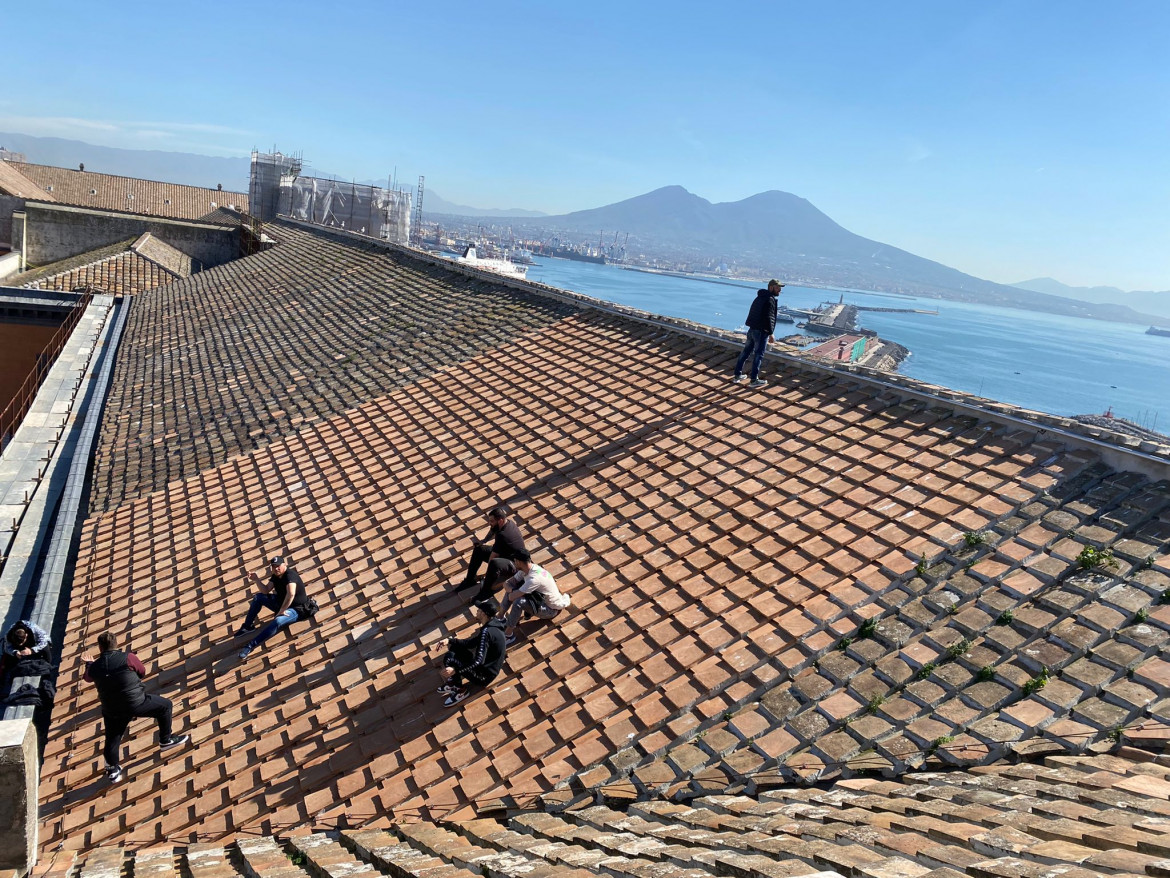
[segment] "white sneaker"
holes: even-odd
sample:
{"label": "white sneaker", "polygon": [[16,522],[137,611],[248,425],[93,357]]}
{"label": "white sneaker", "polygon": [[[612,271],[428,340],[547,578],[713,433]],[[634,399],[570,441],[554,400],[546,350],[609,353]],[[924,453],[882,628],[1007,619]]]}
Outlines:
{"label": "white sneaker", "polygon": [[119,766],[107,766],[106,772],[107,779],[109,783],[116,783],[121,781],[123,777],[123,769]]}
{"label": "white sneaker", "polygon": [[758,388],[766,386],[767,382],[763,378],[758,378],[750,382],[749,388]]}
{"label": "white sneaker", "polygon": [[746,375],[737,375],[732,377],[732,382],[737,384],[742,383],[748,380]]}

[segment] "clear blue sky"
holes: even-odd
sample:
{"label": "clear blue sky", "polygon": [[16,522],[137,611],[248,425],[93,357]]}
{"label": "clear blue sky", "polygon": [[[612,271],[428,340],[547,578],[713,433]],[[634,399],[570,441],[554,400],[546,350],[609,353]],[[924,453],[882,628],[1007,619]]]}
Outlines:
{"label": "clear blue sky", "polygon": [[711,201],[733,201],[773,188],[803,196],[846,228],[986,278],[1006,283],[1046,274],[1073,285],[1113,285],[1128,289],[1170,289],[1170,2],[1153,0],[1105,4],[1070,0],[957,3],[936,0],[736,3],[645,2],[531,3],[90,3],[43,1],[8,5],[4,13],[6,86],[0,99],[0,130],[79,139],[104,145],[244,156],[254,146],[301,152],[315,168],[355,179],[383,178],[396,167],[401,182],[426,174],[427,186],[451,201],[482,207],[521,207],[553,213],[596,207],[676,183]]}

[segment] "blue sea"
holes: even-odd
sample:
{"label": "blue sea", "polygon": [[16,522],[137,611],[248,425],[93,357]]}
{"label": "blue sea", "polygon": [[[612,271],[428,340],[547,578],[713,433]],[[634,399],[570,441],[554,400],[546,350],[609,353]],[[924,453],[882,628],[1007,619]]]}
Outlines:
{"label": "blue sea", "polygon": [[[864,306],[938,310],[938,315],[861,312],[859,324],[912,351],[898,371],[914,378],[1008,403],[1060,415],[1101,414],[1107,410],[1152,429],[1170,433],[1170,338],[1145,335],[1145,326],[1100,321],[1006,308],[874,293],[829,291],[786,285],[780,303],[803,309],[844,297],[844,302]],[[744,282],[719,282],[651,274],[609,266],[546,258],[528,269],[529,279],[659,314],[683,318],[725,329],[741,329],[757,285]]]}

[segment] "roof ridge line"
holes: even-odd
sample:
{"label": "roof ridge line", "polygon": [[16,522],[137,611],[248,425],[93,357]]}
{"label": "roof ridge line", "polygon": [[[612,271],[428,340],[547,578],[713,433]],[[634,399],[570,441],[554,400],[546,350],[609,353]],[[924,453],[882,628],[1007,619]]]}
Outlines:
{"label": "roof ridge line", "polygon": [[[1002,424],[1024,427],[1040,435],[1051,433],[1075,444],[1103,454],[1111,465],[1123,470],[1135,470],[1156,479],[1170,478],[1170,442],[1160,444],[1119,433],[1116,443],[1078,430],[1079,423],[1071,417],[1042,412],[1004,403],[901,375],[852,364],[838,366],[821,363],[781,351],[768,351],[765,358],[789,363],[802,370],[839,378],[848,373],[859,382],[902,393]],[[585,307],[729,347],[742,345],[742,335],[688,320],[661,315],[532,281],[511,279],[486,270],[458,264],[413,248],[343,229],[324,227],[281,215],[276,222],[300,228],[320,236],[359,242],[477,279],[490,281],[503,287],[540,295],[565,303]],[[1128,465],[1119,461],[1133,459]]]}

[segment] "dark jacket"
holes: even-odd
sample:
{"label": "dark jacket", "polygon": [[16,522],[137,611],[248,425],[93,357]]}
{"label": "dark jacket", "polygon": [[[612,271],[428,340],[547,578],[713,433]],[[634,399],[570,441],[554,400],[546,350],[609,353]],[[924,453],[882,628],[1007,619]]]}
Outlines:
{"label": "dark jacket", "polygon": [[770,337],[774,332],[777,320],[777,305],[778,293],[771,292],[767,289],[759,289],[750,309],[745,323],[749,329],[764,331]]}
{"label": "dark jacket", "polygon": [[512,520],[508,520],[498,531],[494,531],[494,542],[491,550],[499,557],[509,560],[515,560],[520,552],[525,551],[525,546],[517,525]]}
{"label": "dark jacket", "polygon": [[88,665],[84,678],[96,684],[104,715],[124,715],[141,705],[145,698],[145,692],[141,680],[146,671],[140,660],[132,653],[126,653],[119,650],[112,650],[102,653]]}
{"label": "dark jacket", "polygon": [[17,655],[14,646],[7,640],[7,633],[3,641],[3,657],[0,661],[0,678],[8,674],[29,676],[46,673],[53,660],[51,644],[48,633],[30,621],[19,621],[13,628],[22,627],[31,634],[31,643],[26,647],[32,649],[32,654],[28,656]]}
{"label": "dark jacket", "polygon": [[463,639],[453,639],[451,653],[464,652],[456,648],[461,647],[469,651],[472,657],[470,662],[455,660],[447,662],[450,667],[481,685],[485,685],[497,675],[503,666],[506,650],[505,620],[494,617],[485,624],[476,635]]}

